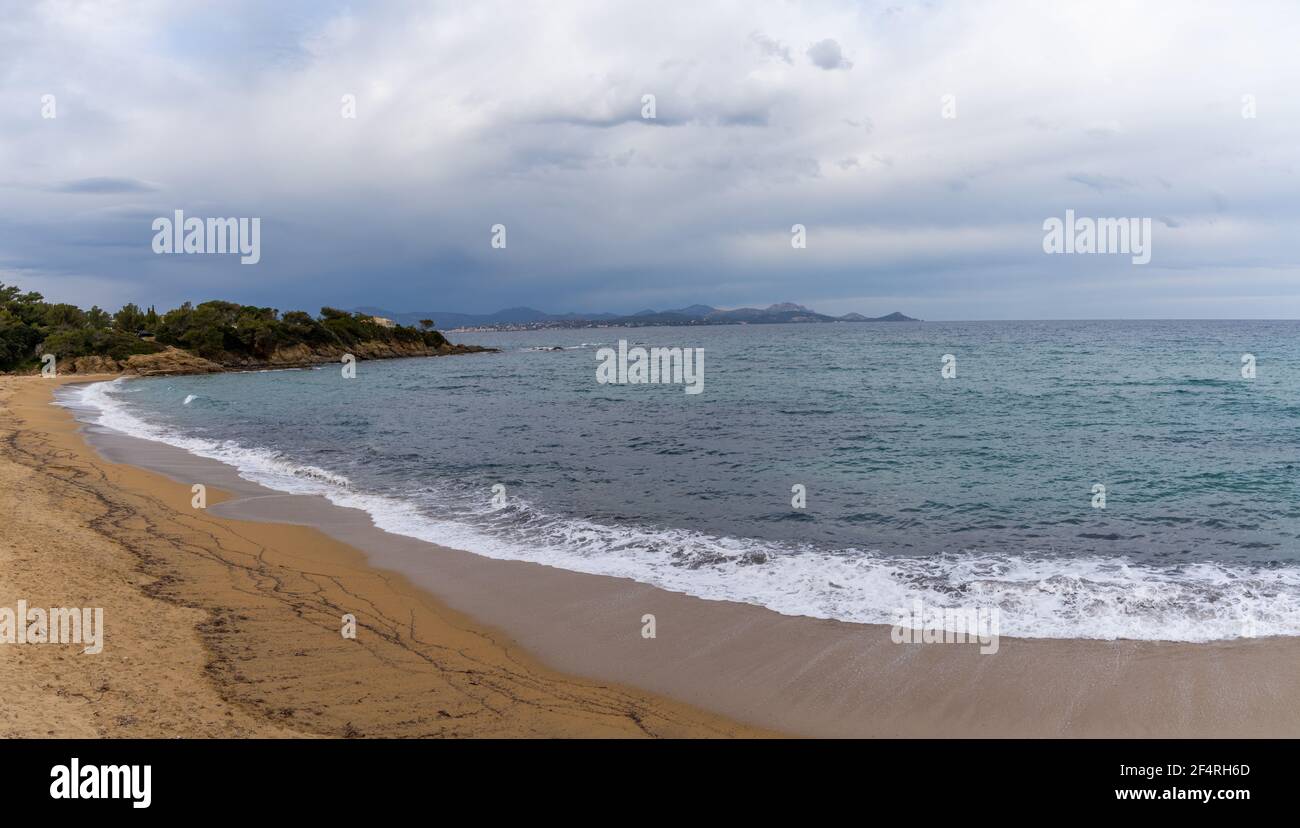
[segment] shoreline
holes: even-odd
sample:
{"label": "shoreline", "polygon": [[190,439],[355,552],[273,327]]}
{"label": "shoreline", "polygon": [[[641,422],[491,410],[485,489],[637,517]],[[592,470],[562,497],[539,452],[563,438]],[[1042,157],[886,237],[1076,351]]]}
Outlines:
{"label": "shoreline", "polygon": [[[980,656],[976,646],[893,645],[889,627],[782,615],[759,606],[698,598],[619,578],[578,573],[533,563],[488,558],[379,530],[364,511],[334,505],[321,497],[284,494],[243,480],[232,467],[164,445],[93,427],[84,437],[110,460],[145,466],[176,481],[203,480],[233,496],[211,507],[212,515],[240,520],[314,527],[363,554],[370,567],[402,574],[413,586],[459,612],[501,631],[547,666],[587,680],[631,686],[777,732],[813,736],[1120,736],[1267,736],[1300,734],[1291,710],[1300,682],[1300,666],[1293,666],[1300,639],[1280,638],[1198,643],[1080,639],[1002,639],[998,655]],[[641,639],[641,617],[656,615],[657,638]]]}
{"label": "shoreline", "polygon": [[[493,559],[383,532],[360,510],[337,506],[320,497],[283,494],[240,479],[235,468],[168,446],[77,423],[71,411],[52,404],[52,381],[27,380],[10,407],[24,426],[6,444],[5,457],[22,444],[44,444],[50,458],[104,478],[97,495],[115,503],[149,491],[153,507],[109,523],[118,532],[137,519],[203,526],[203,536],[186,539],[178,560],[163,552],[162,587],[145,587],[167,600],[203,608],[215,615],[196,629],[216,658],[203,669],[223,700],[247,711],[314,709],[312,720],[330,725],[306,730],[327,735],[798,735],[824,737],[1263,737],[1300,735],[1293,711],[1300,680],[1300,640],[1288,638],[1203,643],[1006,638],[997,655],[981,656],[973,645],[894,645],[887,627],[782,615],[761,607],[698,598],[619,578],[571,572],[533,563]],[[313,628],[311,658],[339,658],[337,615],[323,617],[317,602],[327,581],[348,586],[325,605],[339,613],[353,584],[382,587],[449,624],[447,634],[467,636],[489,651],[563,682],[570,706],[577,688],[616,697],[621,716],[598,704],[572,718],[525,725],[497,721],[494,728],[418,731],[419,711],[428,709],[425,695],[391,704],[407,718],[398,724],[362,703],[379,687],[401,699],[406,685],[429,679],[428,658],[408,661],[398,689],[372,675],[301,682],[293,642],[285,639],[286,614]],[[367,617],[362,611],[357,621],[400,652],[411,643],[398,611]],[[271,592],[275,622],[237,610],[252,594]],[[194,516],[187,480],[208,485],[209,509]],[[446,653],[443,631],[431,637],[421,624],[418,641]],[[657,638],[641,639],[641,616],[656,615]],[[226,546],[235,539],[255,545],[240,563]],[[283,717],[296,728],[302,720],[293,711]],[[635,722],[635,733],[610,723]],[[57,384],[98,379],[74,376]]]}
{"label": "shoreline", "polygon": [[[236,520],[191,507],[191,488],[144,468],[105,460],[85,441],[70,411],[52,404],[52,390],[63,384],[115,378],[78,375],[56,379],[0,377],[0,506],[11,517],[0,531],[0,593],[36,605],[104,607],[104,652],[87,656],[76,645],[0,645],[0,735],[72,737],[506,737],[773,736],[671,700],[616,684],[584,681],[543,666],[507,635],[447,607],[400,575],[369,566],[359,551],[306,526]],[[356,615],[356,640],[339,635],[343,613]],[[208,487],[211,508],[230,498],[216,486]]]}

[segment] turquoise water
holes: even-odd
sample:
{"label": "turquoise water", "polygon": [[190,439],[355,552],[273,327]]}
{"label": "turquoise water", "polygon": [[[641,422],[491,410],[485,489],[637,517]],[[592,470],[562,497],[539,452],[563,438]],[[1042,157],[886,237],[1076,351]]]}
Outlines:
{"label": "turquoise water", "polygon": [[[502,354],[360,363],[356,379],[343,379],[339,368],[121,381],[84,391],[104,424],[231,462],[252,480],[290,491],[310,491],[368,509],[380,527],[485,554],[627,577],[702,596],[752,602],[793,614],[887,623],[915,597],[933,605],[999,607],[1007,635],[1194,640],[1300,633],[1300,512],[1296,473],[1300,457],[1300,322],[1195,322],[915,323],[645,328],[452,335],[452,340],[500,346]],[[598,350],[621,339],[637,344],[705,348],[703,394],[685,394],[682,386],[597,384]],[[1242,355],[1256,356],[1257,377],[1242,378]],[[944,353],[956,357],[956,378],[940,376]],[[795,484],[806,487],[807,508],[791,507]],[[505,508],[493,509],[495,485],[504,486]],[[1093,508],[1097,484],[1105,486],[1105,509]]]}

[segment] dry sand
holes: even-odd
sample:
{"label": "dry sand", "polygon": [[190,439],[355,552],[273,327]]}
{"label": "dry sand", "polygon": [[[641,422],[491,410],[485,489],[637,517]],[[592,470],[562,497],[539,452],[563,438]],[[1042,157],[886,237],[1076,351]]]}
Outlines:
{"label": "dry sand", "polygon": [[[103,728],[106,709],[136,720],[131,730],[110,724],[99,732],[128,735],[279,733],[394,735],[753,735],[761,731],[815,736],[994,737],[1241,737],[1300,736],[1300,640],[1270,639],[1203,644],[1003,639],[997,655],[981,655],[974,645],[896,645],[885,627],[784,616],[756,606],[698,599],[621,579],[575,573],[529,563],[494,560],[379,531],[364,513],[316,498],[279,494],[242,480],[228,466],[161,445],[88,428],[94,451],[76,436],[68,413],[49,405],[49,382],[0,380],[12,403],[0,402],[0,508],[40,512],[5,531],[0,577],[0,607],[19,597],[75,606],[105,594],[109,644],[101,656],[66,655],[59,663],[62,684],[38,680],[48,648],[21,654],[34,668],[0,673],[25,688],[31,703],[4,710],[0,732],[39,733],[44,721]],[[341,641],[337,623],[342,612],[355,612],[364,626],[359,642]],[[203,513],[189,508],[191,481],[222,492]],[[150,639],[156,618],[167,617],[173,638]],[[640,636],[644,613],[656,615],[657,638]],[[101,660],[134,644],[130,666]],[[58,693],[79,700],[65,710],[42,701]],[[162,699],[179,696],[198,700],[197,714]],[[129,689],[95,696],[94,680]],[[83,572],[78,562],[91,554],[108,562]]]}

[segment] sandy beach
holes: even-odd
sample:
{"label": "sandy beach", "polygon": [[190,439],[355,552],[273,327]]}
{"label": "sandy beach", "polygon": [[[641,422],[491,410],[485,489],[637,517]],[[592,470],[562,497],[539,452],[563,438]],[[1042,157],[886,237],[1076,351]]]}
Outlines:
{"label": "sandy beach", "polygon": [[[0,376],[0,581],[0,605],[104,607],[104,652],[90,656],[74,645],[1,645],[0,658],[0,737],[501,737],[759,736],[761,731],[631,688],[573,678],[544,667],[505,635],[450,609],[393,572],[372,569],[358,551],[307,527],[232,520],[191,508],[191,489],[157,474],[100,459],[80,438],[70,413],[50,404],[51,391],[65,380]],[[340,618],[354,613],[359,629],[355,640],[342,638]],[[208,492],[211,505],[226,497],[215,487]]]}
{"label": "sandy beach", "polygon": [[[105,607],[106,649],[93,657],[71,647],[0,647],[5,702],[0,707],[0,736],[747,736],[783,734],[820,737],[1259,737],[1300,735],[1300,646],[1291,638],[1196,644],[1132,641],[1002,639],[997,655],[981,655],[974,645],[894,645],[886,627],[781,615],[761,607],[695,598],[630,581],[484,557],[382,532],[362,513],[313,497],[283,495],[240,479],[230,467],[165,446],[90,428],[88,445],[70,412],[49,402],[58,381],[0,378],[0,503],[6,517],[0,548],[0,602]],[[191,508],[191,483],[208,486],[208,509]],[[338,634],[344,612],[359,619],[356,641]],[[645,614],[656,616],[656,638],[640,635]]]}

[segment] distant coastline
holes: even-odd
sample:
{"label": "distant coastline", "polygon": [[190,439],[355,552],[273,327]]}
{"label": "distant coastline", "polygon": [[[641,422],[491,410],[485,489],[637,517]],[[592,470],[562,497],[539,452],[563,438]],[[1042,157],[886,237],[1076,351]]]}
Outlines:
{"label": "distant coastline", "polygon": [[371,307],[358,308],[355,312],[387,318],[408,324],[431,319],[441,323],[443,329],[453,332],[521,331],[555,329],[591,329],[621,327],[638,327],[856,322],[910,322],[921,321],[896,311],[880,317],[868,317],[858,313],[836,316],[819,313],[801,305],[785,302],[762,308],[723,309],[699,304],[677,309],[660,311],[651,309],[625,315],[609,313],[575,313],[553,314],[527,307],[508,308],[491,314],[477,314],[426,312],[399,313]]}

